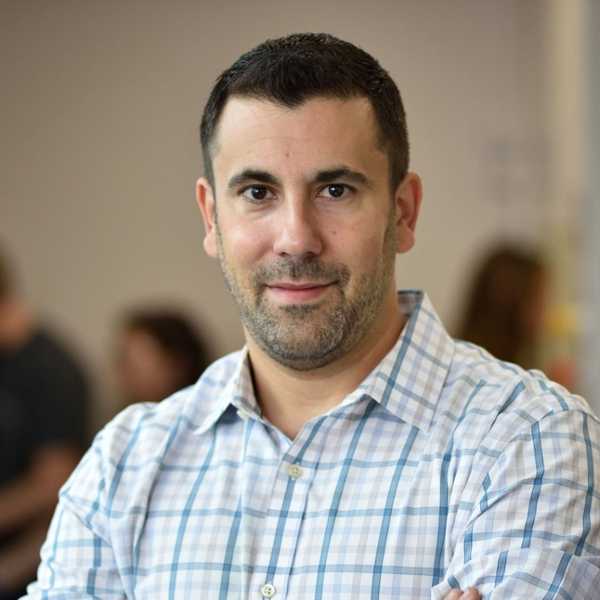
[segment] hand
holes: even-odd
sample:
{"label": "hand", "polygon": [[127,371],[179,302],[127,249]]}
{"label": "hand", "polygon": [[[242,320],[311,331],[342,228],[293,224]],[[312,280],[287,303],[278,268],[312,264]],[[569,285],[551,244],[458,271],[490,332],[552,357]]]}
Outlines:
{"label": "hand", "polygon": [[464,591],[457,589],[453,590],[446,596],[445,596],[444,600],[480,600],[481,596],[476,589],[471,587]]}

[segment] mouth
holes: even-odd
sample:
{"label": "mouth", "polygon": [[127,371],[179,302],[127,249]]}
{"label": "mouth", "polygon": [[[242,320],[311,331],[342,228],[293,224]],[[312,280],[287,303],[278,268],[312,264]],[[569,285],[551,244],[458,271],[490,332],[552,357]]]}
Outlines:
{"label": "mouth", "polygon": [[315,301],[322,297],[335,285],[336,281],[328,282],[293,282],[281,281],[279,282],[273,282],[266,285],[266,289],[269,295],[276,301],[283,304],[292,304],[305,303]]}

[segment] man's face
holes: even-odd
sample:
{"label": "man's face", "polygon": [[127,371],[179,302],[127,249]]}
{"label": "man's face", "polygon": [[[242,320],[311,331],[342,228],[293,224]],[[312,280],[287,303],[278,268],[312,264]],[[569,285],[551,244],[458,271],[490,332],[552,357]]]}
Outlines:
{"label": "man's face", "polygon": [[210,256],[218,256],[228,287],[238,303],[247,337],[277,362],[298,370],[316,369],[341,357],[382,326],[396,308],[394,277],[395,253],[411,248],[420,192],[416,176],[409,175],[397,190],[389,190],[388,158],[377,142],[377,130],[372,109],[366,98],[346,100],[315,98],[292,110],[267,101],[235,97],[229,100],[219,122],[213,151],[214,191],[201,179],[198,185],[198,195],[207,231],[205,247]]}

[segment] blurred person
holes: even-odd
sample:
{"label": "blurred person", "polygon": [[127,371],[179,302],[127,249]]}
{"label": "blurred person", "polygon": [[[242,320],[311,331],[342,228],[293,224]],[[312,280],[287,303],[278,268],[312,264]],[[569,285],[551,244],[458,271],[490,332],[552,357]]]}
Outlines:
{"label": "blurred person", "polygon": [[542,259],[535,253],[511,244],[503,244],[495,247],[488,252],[476,268],[467,295],[457,337],[483,347],[497,358],[528,368],[540,367],[538,360],[540,340],[542,336],[547,303],[548,271]]}
{"label": "blurred person", "polygon": [[536,252],[514,244],[504,243],[491,248],[478,265],[468,288],[463,312],[457,334],[458,338],[481,346],[501,360],[517,364],[527,369],[541,369],[552,379],[572,390],[576,383],[576,370],[572,359],[564,355],[557,357],[543,357],[542,347],[548,340],[546,329],[556,322],[556,308],[549,312],[548,299],[550,284],[550,271],[541,256]]}
{"label": "blurred person", "polygon": [[39,560],[39,550],[57,499],[58,491],[81,457],[85,444],[86,412],[88,401],[88,386],[82,368],[57,337],[40,324],[17,290],[7,259],[0,254],[0,600],[18,598],[35,573]]}
{"label": "blurred person", "polygon": [[200,124],[205,176],[197,181],[197,198],[205,226],[204,250],[220,262],[226,285],[239,307],[246,347],[211,364],[196,384],[158,404],[132,405],[103,430],[64,488],[44,548],[37,582],[28,589],[31,598],[95,597],[178,598],[281,598],[323,600],[423,598],[594,598],[600,578],[600,423],[583,400],[539,375],[493,358],[479,348],[450,338],[424,291],[395,289],[395,260],[413,247],[422,194],[421,179],[408,169],[409,150],[404,110],[397,85],[373,57],[352,44],[325,34],[297,34],[264,42],[243,55],[219,77],[208,98]]}
{"label": "blurred person", "polygon": [[180,389],[194,384],[208,364],[208,357],[203,343],[196,327],[187,316],[175,310],[167,308],[132,309],[123,318],[118,332],[116,368],[120,394],[127,404],[135,402],[158,402]]}

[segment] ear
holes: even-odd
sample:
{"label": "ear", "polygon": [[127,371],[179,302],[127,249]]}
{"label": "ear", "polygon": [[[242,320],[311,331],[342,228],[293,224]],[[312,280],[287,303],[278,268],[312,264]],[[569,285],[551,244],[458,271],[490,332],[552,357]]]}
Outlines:
{"label": "ear", "polygon": [[210,257],[218,257],[218,251],[216,227],[216,211],[214,194],[211,186],[207,180],[203,177],[196,182],[196,196],[198,205],[203,219],[205,230],[205,235],[203,243],[205,251]]}
{"label": "ear", "polygon": [[394,199],[396,208],[397,252],[402,253],[406,252],[412,248],[415,242],[415,235],[416,225],[420,209],[422,197],[422,185],[420,177],[414,173],[409,172],[398,186],[395,192]]}

